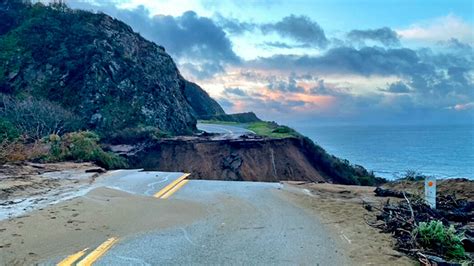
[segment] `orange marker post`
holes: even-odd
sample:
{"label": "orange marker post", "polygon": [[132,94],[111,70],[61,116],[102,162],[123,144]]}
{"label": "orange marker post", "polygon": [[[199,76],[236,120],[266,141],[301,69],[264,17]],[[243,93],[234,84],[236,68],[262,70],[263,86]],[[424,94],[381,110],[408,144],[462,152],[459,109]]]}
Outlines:
{"label": "orange marker post", "polygon": [[434,177],[426,177],[425,180],[425,200],[428,205],[433,209],[436,209],[436,178]]}

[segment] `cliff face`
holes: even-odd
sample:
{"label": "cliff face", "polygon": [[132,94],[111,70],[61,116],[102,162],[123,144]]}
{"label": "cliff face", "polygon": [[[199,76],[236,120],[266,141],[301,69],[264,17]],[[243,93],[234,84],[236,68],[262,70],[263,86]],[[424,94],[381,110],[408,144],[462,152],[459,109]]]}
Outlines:
{"label": "cliff face", "polygon": [[259,181],[274,182],[282,180],[300,180],[316,182],[332,181],[324,175],[304,152],[300,148],[300,140],[293,138],[286,139],[226,140],[163,140],[155,143],[129,157],[130,164],[135,168],[141,168],[165,171],[179,171],[192,173],[191,178],[196,179],[242,181]]}
{"label": "cliff face", "polygon": [[219,105],[196,85],[186,86],[188,82],[183,79],[171,57],[166,53],[164,48],[146,40],[136,33],[127,25],[104,14],[95,14],[85,11],[71,10],[61,5],[45,6],[41,4],[22,4],[18,1],[4,1],[0,2],[0,72],[0,92],[16,96],[31,96],[48,100],[59,104],[66,109],[78,115],[87,127],[102,132],[112,132],[120,129],[141,126],[153,126],[165,131],[177,134],[188,133],[195,130],[196,121],[194,114],[204,114],[208,112],[215,114],[223,112]]}

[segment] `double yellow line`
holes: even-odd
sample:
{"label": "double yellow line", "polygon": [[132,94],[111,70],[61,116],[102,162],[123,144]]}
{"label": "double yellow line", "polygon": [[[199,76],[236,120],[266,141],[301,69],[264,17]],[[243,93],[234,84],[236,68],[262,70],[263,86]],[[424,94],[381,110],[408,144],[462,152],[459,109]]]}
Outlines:
{"label": "double yellow line", "polygon": [[[86,256],[85,256],[89,248],[84,249],[78,252],[67,257],[63,260],[56,265],[58,266],[70,266],[74,264],[78,261],[76,265],[79,266],[90,266],[109,250],[119,239],[115,237],[113,237],[108,239],[91,252]],[[185,179],[191,174],[187,173],[181,176],[169,184],[161,190],[154,195],[155,198],[163,199],[167,199],[187,183],[190,181]],[[79,262],[78,260],[82,258]]]}
{"label": "double yellow line", "polygon": [[155,194],[154,195],[155,198],[163,199],[167,199],[187,183],[190,181],[185,179],[191,174],[187,173],[181,176],[169,184],[161,190]]}
{"label": "double yellow line", "polygon": [[68,266],[72,265],[77,261],[82,258],[84,258],[75,264],[78,266],[90,266],[96,261],[112,247],[118,240],[115,236],[107,240],[100,245],[94,250],[85,257],[84,256],[89,248],[83,250],[69,256],[57,264],[57,266]]}

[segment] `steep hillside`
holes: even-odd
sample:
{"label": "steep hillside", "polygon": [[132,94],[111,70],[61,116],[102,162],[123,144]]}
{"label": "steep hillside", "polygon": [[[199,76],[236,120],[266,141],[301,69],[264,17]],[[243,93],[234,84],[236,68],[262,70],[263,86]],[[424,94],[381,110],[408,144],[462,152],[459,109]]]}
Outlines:
{"label": "steep hillside", "polygon": [[200,118],[204,117],[219,115],[225,115],[225,113],[221,106],[213,99],[208,95],[206,91],[196,84],[192,82],[186,81],[184,90],[185,96],[187,100],[193,109],[193,113],[197,119],[202,119]]}
{"label": "steep hillside", "polygon": [[23,98],[30,96],[57,104],[78,116],[82,122],[84,127],[105,133],[127,128],[151,126],[170,133],[181,134],[189,133],[195,130],[196,120],[194,115],[224,113],[219,105],[196,85],[186,86],[188,82],[184,80],[172,59],[161,46],[146,40],[136,33],[127,25],[104,14],[96,14],[84,11],[72,10],[61,4],[46,6],[42,4],[21,4],[21,1],[3,0],[0,3],[0,93],[8,94],[14,97]]}

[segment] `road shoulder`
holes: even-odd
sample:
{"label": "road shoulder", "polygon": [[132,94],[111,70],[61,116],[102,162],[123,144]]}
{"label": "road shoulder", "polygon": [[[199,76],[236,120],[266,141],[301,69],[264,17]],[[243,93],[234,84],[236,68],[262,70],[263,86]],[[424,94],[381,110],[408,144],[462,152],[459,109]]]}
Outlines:
{"label": "road shoulder", "polygon": [[298,182],[284,182],[284,188],[279,195],[284,198],[289,202],[303,209],[309,213],[320,219],[322,224],[335,235],[339,236],[338,241],[345,250],[354,265],[413,265],[415,262],[401,253],[393,249],[393,240],[390,235],[381,233],[376,229],[370,226],[366,222],[366,218],[372,214],[363,208],[362,201],[377,203],[382,200],[374,197],[372,187],[347,186],[341,185],[308,183]]}

